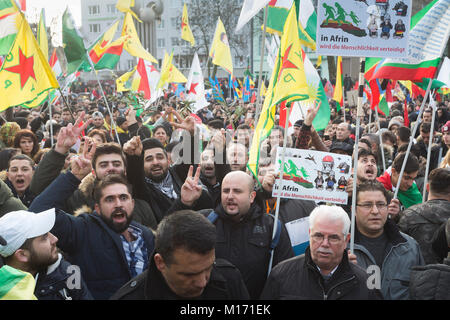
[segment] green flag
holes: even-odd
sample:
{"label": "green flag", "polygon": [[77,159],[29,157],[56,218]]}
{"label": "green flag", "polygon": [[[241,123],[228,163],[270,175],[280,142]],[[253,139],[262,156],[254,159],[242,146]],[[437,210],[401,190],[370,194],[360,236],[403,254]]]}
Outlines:
{"label": "green flag", "polygon": [[83,62],[87,60],[87,53],[82,36],[80,34],[77,29],[73,18],[68,8],[65,9],[62,20],[62,30],[63,46],[67,61],[67,73],[70,74],[76,71]]}

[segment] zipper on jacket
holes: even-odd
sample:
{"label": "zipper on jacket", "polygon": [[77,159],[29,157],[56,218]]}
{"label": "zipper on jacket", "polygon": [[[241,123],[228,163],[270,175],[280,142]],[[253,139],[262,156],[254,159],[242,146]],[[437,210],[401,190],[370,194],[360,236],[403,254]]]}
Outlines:
{"label": "zipper on jacket", "polygon": [[354,275],[348,279],[341,282],[337,284],[330,288],[326,294],[324,296],[324,300],[326,300],[326,299],[332,290],[341,285],[347,282],[351,281],[357,277]]}

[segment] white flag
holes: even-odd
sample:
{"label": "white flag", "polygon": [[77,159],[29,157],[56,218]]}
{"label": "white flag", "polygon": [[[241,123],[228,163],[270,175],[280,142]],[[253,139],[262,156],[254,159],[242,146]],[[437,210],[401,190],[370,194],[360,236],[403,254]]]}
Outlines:
{"label": "white flag", "polygon": [[444,57],[444,61],[442,65],[438,77],[437,75],[437,80],[442,82],[446,84],[446,88],[450,88],[450,60],[448,57]]}
{"label": "white flag", "polygon": [[195,53],[190,72],[188,78],[186,89],[188,93],[186,99],[186,100],[195,102],[194,107],[194,113],[210,104],[205,100],[205,91],[202,71],[197,53]]}
{"label": "white flag", "polygon": [[268,4],[270,0],[244,0],[244,1],[239,19],[236,28],[235,32],[237,32],[249,21],[264,7]]}
{"label": "white flag", "polygon": [[153,65],[150,61],[144,60],[144,63],[148,80],[148,82],[151,94],[150,103],[152,103],[157,100],[157,99],[163,95],[163,90],[161,89],[157,90],[157,85],[159,81],[160,77],[160,73]]}

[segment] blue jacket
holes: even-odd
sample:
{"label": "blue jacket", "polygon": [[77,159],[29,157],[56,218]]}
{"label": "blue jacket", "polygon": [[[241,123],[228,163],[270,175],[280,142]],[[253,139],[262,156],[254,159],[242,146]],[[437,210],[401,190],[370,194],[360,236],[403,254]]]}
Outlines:
{"label": "blue jacket", "polygon": [[[389,246],[381,267],[381,292],[385,300],[404,300],[409,299],[409,284],[412,267],[424,265],[425,263],[417,242],[409,236],[401,232],[393,221],[388,219],[385,225],[384,229],[389,241]],[[375,259],[369,251],[363,246],[358,243],[358,238],[359,232],[355,227],[355,236],[354,253],[357,258],[357,262],[359,266],[366,270],[371,265],[376,265]]]}
{"label": "blue jacket", "polygon": [[[106,225],[98,213],[84,214],[75,217],[59,209],[64,203],[65,199],[71,195],[77,188],[80,182],[72,173],[61,173],[46,190],[34,200],[30,207],[31,212],[40,212],[55,207],[56,211],[55,225],[51,231],[59,240],[57,244],[60,249],[70,256],[69,261],[73,264],[79,266],[86,284],[94,299],[108,299],[122,286],[132,278],[128,266],[120,235]],[[154,237],[150,229],[135,222],[130,223],[142,230],[148,257],[152,256],[154,248]]]}

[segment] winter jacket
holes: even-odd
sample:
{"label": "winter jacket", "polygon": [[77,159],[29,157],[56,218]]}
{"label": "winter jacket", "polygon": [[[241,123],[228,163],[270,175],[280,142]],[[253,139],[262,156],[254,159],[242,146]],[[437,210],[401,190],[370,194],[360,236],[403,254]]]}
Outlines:
{"label": "winter jacket", "polygon": [[13,194],[8,186],[1,179],[0,182],[0,217],[1,217],[7,213],[14,211],[23,210],[27,210],[27,208],[19,199],[14,197]]}
{"label": "winter jacket", "polygon": [[[160,271],[157,269],[153,258],[151,258],[150,265],[147,270],[127,283],[112,296],[110,300],[180,300],[187,299],[178,296],[170,289]],[[249,295],[238,269],[226,260],[221,259],[217,259],[212,269],[209,281],[200,297],[198,297],[194,300],[245,300],[249,299]]]}
{"label": "winter jacket", "polygon": [[[56,179],[63,168],[66,157],[53,149],[46,153],[36,169],[29,188],[36,194],[42,193],[49,184]],[[66,212],[76,216],[82,213],[91,213],[94,209],[95,201],[93,195],[96,179],[92,173],[83,179],[78,188],[66,199],[64,204],[61,209]],[[135,206],[133,212],[133,220],[142,224],[148,227],[156,230],[157,226],[156,219],[152,210],[146,201],[135,198]]]}
{"label": "winter jacket", "polygon": [[450,258],[444,259],[444,264],[431,264],[423,266],[414,267],[411,273],[410,288],[410,298],[413,300],[450,300]]}
{"label": "winter jacket", "polygon": [[[75,273],[71,268],[71,264],[69,263],[59,254],[58,260],[53,264],[48,267],[46,273],[38,273],[36,279],[35,296],[40,300],[92,300],[93,298],[86,286],[86,285],[83,279],[79,279],[75,280],[69,279],[72,275],[76,277]],[[79,288],[68,288],[72,285],[79,285]]]}
{"label": "winter jacket", "polygon": [[326,286],[321,274],[316,265],[313,261],[310,252],[310,247],[308,247],[304,255],[297,256],[288,260],[282,262],[273,268],[266,283],[263,291],[261,295],[261,300],[351,300],[377,300],[382,298],[380,292],[375,289],[368,289],[367,282],[367,273],[361,268],[349,262],[347,255],[347,250],[344,250],[342,260],[330,279],[330,283]]}
{"label": "winter jacket", "polygon": [[433,236],[438,228],[450,218],[450,201],[438,199],[434,199],[421,204],[415,205],[410,207],[403,212],[398,225],[402,232],[403,232],[414,238],[418,243],[426,264],[435,264],[441,261],[434,252],[432,248],[432,244]]}
{"label": "winter jacket", "polygon": [[[221,204],[214,210],[218,215],[218,219],[214,222],[217,231],[216,250],[216,257],[225,259],[237,267],[241,273],[250,295],[251,299],[257,299],[260,295],[268,274],[269,261],[271,253],[270,246],[272,243],[272,235],[274,223],[274,218],[270,215],[264,214],[261,208],[254,203],[240,222],[234,222],[225,212]],[[283,225],[281,225],[281,232],[279,241],[274,251],[272,267],[280,262],[294,256],[288,233]],[[208,217],[209,212],[205,210],[203,214]]]}
{"label": "winter jacket", "polygon": [[[424,261],[417,242],[409,236],[399,231],[394,222],[389,219],[385,222],[384,231],[388,238],[389,243],[386,252],[381,268],[381,291],[385,300],[404,300],[409,299],[409,289],[410,274],[412,267],[417,266],[424,265]],[[356,255],[358,265],[365,269],[372,265],[376,265],[374,257],[365,247],[360,244],[360,234],[357,228],[355,228],[354,253]]]}
{"label": "winter jacket", "polygon": [[[30,208],[31,212],[40,212],[53,207],[57,208],[55,224],[51,231],[58,239],[58,247],[70,257],[69,261],[73,264],[79,266],[88,288],[95,299],[107,299],[113,294],[124,284],[131,279],[131,275],[120,235],[111,229],[95,211],[90,214],[81,214],[75,217],[59,209],[63,204],[64,200],[76,190],[80,182],[70,171],[59,175],[57,179],[42,193],[34,200]],[[144,248],[147,252],[147,256],[152,256],[154,248],[154,235],[147,227],[133,221],[130,223],[141,230],[144,238]]]}
{"label": "winter jacket", "polygon": [[[439,150],[440,148],[438,144],[434,143],[432,143],[430,158],[429,172],[432,172],[431,171],[439,166],[438,159],[439,161]],[[428,150],[429,144],[425,144],[422,137],[420,136],[416,138],[417,142],[416,145],[419,151],[420,155],[426,159],[427,159],[428,154]]]}
{"label": "winter jacket", "polygon": [[[181,188],[187,176],[187,171],[190,167],[183,164],[169,167],[168,172],[171,176],[174,190],[177,195],[177,199],[175,200],[170,198],[152,184],[145,181],[144,164],[143,154],[139,156],[131,156],[127,155],[127,177],[129,181],[133,186],[134,198],[145,200],[149,205],[154,213],[158,224],[169,212],[174,212],[171,209],[176,201],[180,199],[181,192]],[[205,186],[201,196],[196,202],[192,210],[199,210],[213,207],[213,201]]]}

